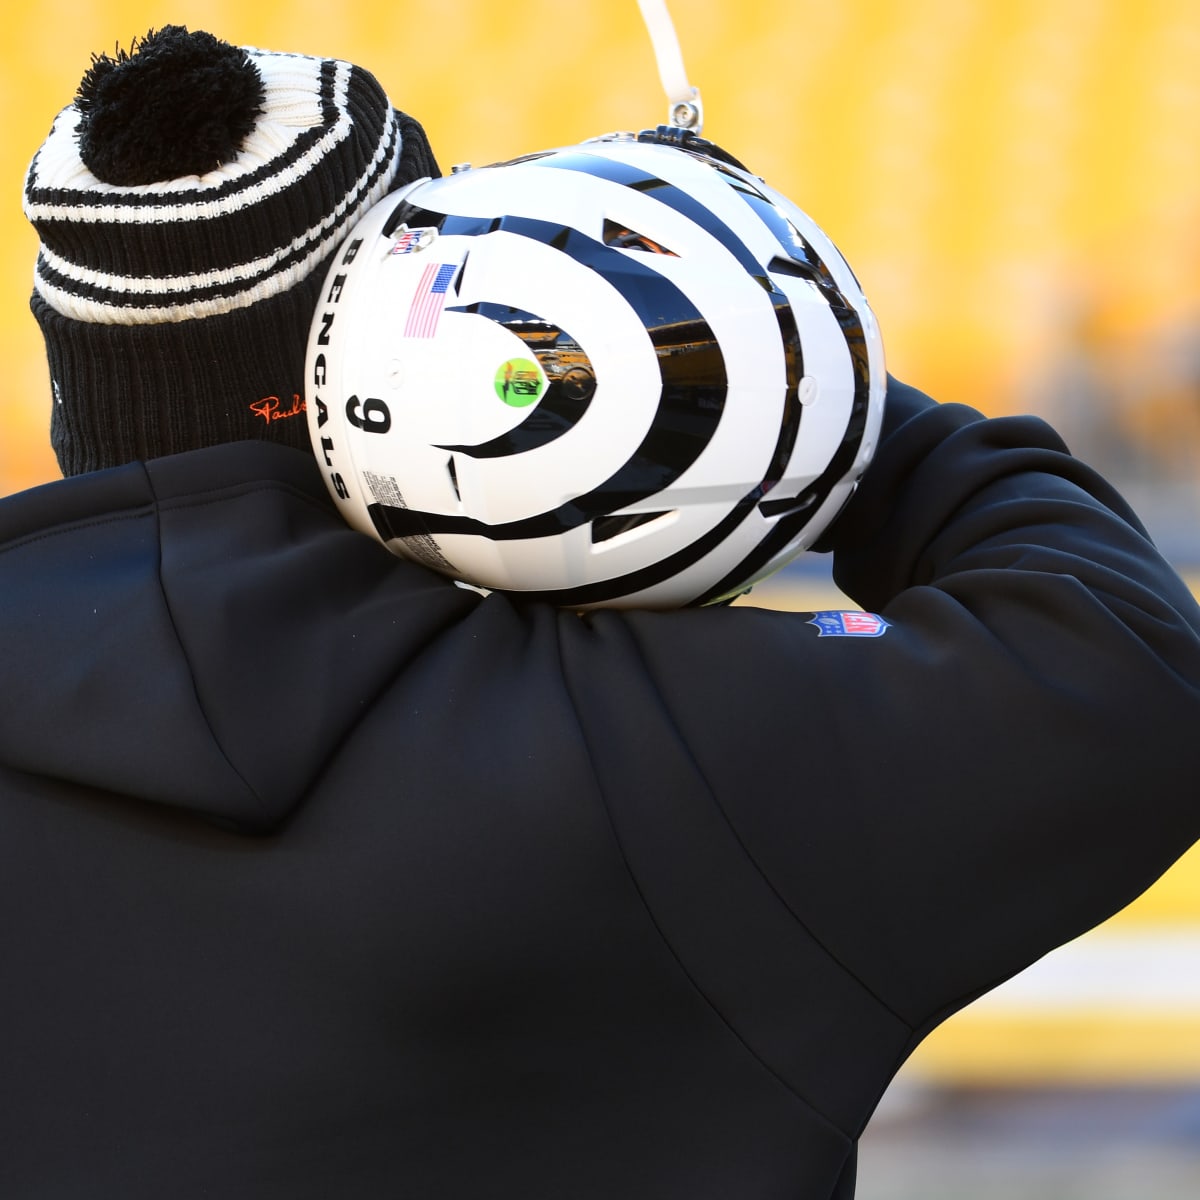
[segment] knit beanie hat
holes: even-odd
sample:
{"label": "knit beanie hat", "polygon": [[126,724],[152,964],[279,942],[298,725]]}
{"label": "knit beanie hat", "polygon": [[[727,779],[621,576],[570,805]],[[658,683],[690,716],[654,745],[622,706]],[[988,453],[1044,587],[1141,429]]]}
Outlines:
{"label": "knit beanie hat", "polygon": [[359,215],[391,189],[439,172],[420,124],[393,109],[375,77],[349,62],[235,47],[208,34],[170,25],[134,41],[129,52],[94,56],[73,104],[61,112],[27,172],[23,208],[40,237],[31,306],[45,338],[53,396],[51,439],[63,473],[69,475],[235,440],[264,437],[309,450],[303,379],[306,343],[327,260]]}

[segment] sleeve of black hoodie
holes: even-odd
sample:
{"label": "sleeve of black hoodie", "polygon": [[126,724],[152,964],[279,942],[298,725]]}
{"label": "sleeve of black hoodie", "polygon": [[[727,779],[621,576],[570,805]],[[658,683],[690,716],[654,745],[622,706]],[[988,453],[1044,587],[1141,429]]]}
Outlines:
{"label": "sleeve of black hoodie", "polygon": [[988,419],[962,405],[941,405],[892,380],[879,453],[830,537],[836,581],[855,602],[889,622],[880,637],[823,637],[809,615],[738,609],[633,618],[626,623],[666,711],[742,846],[794,915],[846,968],[918,1031],[1121,908],[1154,881],[1200,834],[1200,609],[1122,499],[1096,473],[1069,455],[1052,428],[1030,417]]}

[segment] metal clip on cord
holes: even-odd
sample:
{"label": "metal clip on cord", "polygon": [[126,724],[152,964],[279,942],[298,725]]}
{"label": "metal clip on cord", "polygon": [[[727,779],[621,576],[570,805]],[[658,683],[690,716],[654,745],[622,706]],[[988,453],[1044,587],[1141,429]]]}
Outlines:
{"label": "metal clip on cord", "polygon": [[689,85],[675,28],[664,0],[637,0],[652,43],[663,88],[669,101],[668,126],[699,134],[703,127],[703,110],[699,90]]}

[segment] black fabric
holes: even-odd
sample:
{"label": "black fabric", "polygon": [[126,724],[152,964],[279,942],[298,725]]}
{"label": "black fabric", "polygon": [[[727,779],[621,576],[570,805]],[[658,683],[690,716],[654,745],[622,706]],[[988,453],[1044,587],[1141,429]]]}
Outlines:
{"label": "black fabric", "polygon": [[185,26],[168,25],[133,41],[130,51],[95,55],[77,90],[79,158],[99,181],[119,186],[134,186],[205,173],[235,159],[263,109],[265,94],[261,75],[244,52],[204,31],[189,32]]}
{"label": "black fabric", "polygon": [[880,452],[830,537],[838,580],[889,623],[880,637],[826,637],[813,616],[736,608],[578,616],[496,594],[485,599],[399,560],[340,522],[310,454],[247,441],[79,477],[0,501],[0,1070],[0,1196],[257,1199],[379,1196],[850,1200],[856,1140],[893,1073],[926,1031],[965,1001],[1122,907],[1200,834],[1192,780],[1200,771],[1200,610],[1118,498],[1034,419],[990,420],[892,383]]}
{"label": "black fabric", "polygon": [[325,272],[318,271],[281,293],[252,306],[194,321],[140,325],[106,325],[73,320],[54,311],[35,292],[30,305],[43,333],[52,386],[50,429],[51,443],[64,476],[96,471],[134,461],[245,439],[273,440],[300,450],[310,446],[304,403],[304,349]]}

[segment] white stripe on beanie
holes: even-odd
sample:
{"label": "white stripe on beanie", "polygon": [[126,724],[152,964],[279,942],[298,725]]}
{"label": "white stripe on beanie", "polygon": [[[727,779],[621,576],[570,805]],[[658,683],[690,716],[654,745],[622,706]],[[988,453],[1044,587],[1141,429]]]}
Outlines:
{"label": "white stripe on beanie", "polygon": [[[58,313],[77,320],[103,324],[143,325],[203,318],[242,308],[290,289],[320,265],[359,214],[390,190],[403,151],[397,116],[373,78],[347,62],[245,48],[264,85],[263,110],[237,157],[204,175],[124,187],[98,181],[80,159],[76,138],[81,112],[74,106],[62,111],[30,167],[25,188],[25,213],[43,237],[34,279],[36,292]],[[186,271],[156,261],[165,226],[178,229]]]}

